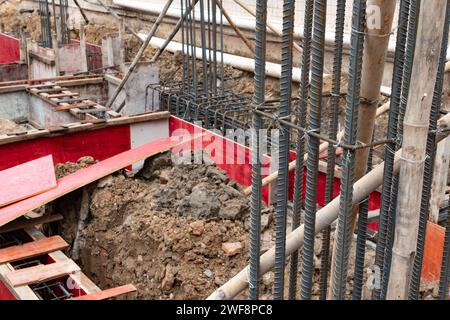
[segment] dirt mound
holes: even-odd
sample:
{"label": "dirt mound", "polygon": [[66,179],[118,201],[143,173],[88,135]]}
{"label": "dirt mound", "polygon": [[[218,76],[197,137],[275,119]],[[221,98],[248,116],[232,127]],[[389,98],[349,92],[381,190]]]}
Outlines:
{"label": "dirt mound", "polygon": [[79,170],[87,167],[97,162],[91,157],[84,157],[79,159],[76,163],[68,162],[64,164],[57,164],[55,167],[55,172],[57,179],[59,179],[70,174],[74,173]]}
{"label": "dirt mound", "polygon": [[[248,258],[248,201],[242,194],[239,187],[228,179],[224,172],[213,166],[192,165],[172,166],[168,154],[147,160],[144,170],[134,177],[121,173],[108,177],[89,187],[89,219],[79,238],[79,261],[86,273],[102,288],[132,283],[138,288],[137,299],[203,299],[246,266]],[[68,242],[74,244],[80,215],[82,191],[80,191],[55,202],[52,209],[65,214],[65,220],[61,227],[61,233]],[[80,161],[59,166],[57,171],[60,176],[92,163],[92,157]]]}

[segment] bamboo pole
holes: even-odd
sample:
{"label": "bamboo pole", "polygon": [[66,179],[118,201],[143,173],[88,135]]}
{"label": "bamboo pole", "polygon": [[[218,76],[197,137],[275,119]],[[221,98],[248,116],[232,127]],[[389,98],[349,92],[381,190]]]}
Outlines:
{"label": "bamboo pole", "polygon": [[[252,8],[245,4],[240,0],[232,0],[241,7],[247,12],[251,15],[256,18],[256,12]],[[274,25],[268,21],[267,22],[267,28],[269,29],[277,35],[277,36],[282,37],[282,32]],[[298,52],[302,52],[302,48],[297,44],[294,41],[294,47]]]}
{"label": "bamboo pole", "polygon": [[250,50],[253,54],[255,54],[255,50],[253,45],[251,43],[234,22],[230,15],[229,15],[227,11],[223,6],[221,0],[216,0],[217,5],[220,9],[232,28],[233,28],[236,33]]}
{"label": "bamboo pole", "polygon": [[[382,184],[384,168],[384,163],[382,163],[355,183],[354,187],[353,204],[357,204],[366,198]],[[231,300],[245,289],[248,285],[248,266],[247,266],[208,297],[209,300]],[[333,223],[338,218],[340,198],[338,197],[317,212],[316,227],[316,233],[319,233]],[[304,225],[294,230],[287,236],[286,243],[286,256],[290,255],[295,251],[301,248],[304,238]],[[261,256],[260,272],[261,277],[272,269],[274,265],[275,255],[275,248],[273,247]],[[450,113],[439,120],[438,127],[441,132],[437,137],[437,141],[441,141],[449,135],[450,123]],[[396,154],[394,169],[394,173],[397,174],[400,168],[400,157],[403,150],[399,150]]]}
{"label": "bamboo pole", "polygon": [[430,114],[434,90],[437,76],[438,64],[443,34],[443,29],[447,0],[421,0],[417,32],[417,40],[410,89],[404,123],[404,135],[401,156],[400,176],[399,183],[395,237],[394,241],[390,274],[390,279],[387,292],[387,300],[403,300],[408,298],[410,277],[412,272],[417,242],[424,171],[424,164],[426,157],[426,144],[428,135]]}
{"label": "bamboo pole", "polygon": [[[264,187],[274,182],[278,177],[278,171],[276,171],[271,174],[262,180],[262,187]],[[390,102],[388,102],[383,105],[377,109],[376,117],[378,117],[382,115],[388,111],[390,107]],[[323,142],[319,147],[319,153],[322,153],[328,149],[329,143],[327,142]],[[290,163],[289,164],[289,171],[291,171],[295,169],[297,161],[295,160]],[[247,196],[251,194],[252,188],[252,186],[250,186],[244,190],[244,194]],[[344,135],[344,131],[340,131],[337,137],[337,140],[340,141]],[[304,157],[304,162],[308,160],[308,156],[307,153]]]}
{"label": "bamboo pole", "polygon": [[[367,28],[366,37],[365,35],[361,85],[361,100],[359,108],[358,124],[357,129],[357,140],[366,144],[372,142],[376,118],[376,114],[383,78],[387,52],[388,54],[389,41],[396,9],[396,1],[388,0],[368,0],[367,7],[375,7],[380,9],[380,19],[381,25],[371,29]],[[355,166],[355,180],[361,178],[367,171],[367,165],[370,149],[361,149],[356,151]],[[353,235],[355,230],[358,211],[357,205],[353,209],[349,235]],[[334,265],[337,247],[333,245],[332,266]],[[331,283],[333,283],[335,276],[335,268],[331,268]],[[332,286],[330,286],[328,296],[332,299]],[[368,16],[367,21],[372,18]]]}

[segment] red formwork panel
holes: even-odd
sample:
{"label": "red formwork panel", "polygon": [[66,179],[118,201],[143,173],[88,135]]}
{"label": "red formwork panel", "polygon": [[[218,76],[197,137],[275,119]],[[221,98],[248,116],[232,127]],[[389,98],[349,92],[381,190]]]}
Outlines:
{"label": "red formwork panel", "polygon": [[125,151],[93,165],[89,167],[80,170],[72,174],[59,179],[57,187],[53,189],[30,198],[17,202],[5,207],[0,208],[0,227],[37,208],[100,179],[135,163],[160,153],[168,151],[184,142],[177,139],[165,138],[154,141],[133,149]]}
{"label": "red formwork panel", "polygon": [[51,137],[45,137],[32,140],[8,144],[0,146],[0,170],[2,170],[27,162],[46,155],[52,155],[55,164],[69,162],[67,161],[75,162],[80,158],[86,156],[90,156],[99,161],[104,160],[131,148],[130,135],[130,125],[118,126]]}
{"label": "red formwork panel", "polygon": [[0,33],[0,64],[11,63],[17,62],[20,61],[20,43],[19,39],[17,39],[2,33]]}
{"label": "red formwork panel", "polygon": [[13,300],[17,300],[2,281],[0,281],[0,300],[7,300],[11,301]]}
{"label": "red formwork panel", "polygon": [[10,204],[47,191],[56,187],[57,185],[52,155],[50,155],[1,171],[0,172],[0,207],[5,206]]}

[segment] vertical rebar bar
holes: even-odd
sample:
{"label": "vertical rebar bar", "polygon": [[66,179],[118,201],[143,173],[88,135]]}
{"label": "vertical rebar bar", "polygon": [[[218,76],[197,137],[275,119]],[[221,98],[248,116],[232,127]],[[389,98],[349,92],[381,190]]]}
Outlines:
{"label": "vertical rebar bar", "polygon": [[[411,79],[412,69],[414,61],[414,55],[417,30],[417,23],[420,5],[420,0],[412,0],[410,7],[408,26],[408,34],[406,44],[406,50],[403,73],[403,78],[400,103],[399,108],[399,118],[396,136],[396,145],[397,149],[401,148],[403,137],[403,124],[409,92]],[[393,176],[392,188],[389,192],[392,194],[388,213],[388,220],[386,236],[386,244],[383,265],[383,272],[381,282],[381,299],[385,299],[386,294],[389,281],[390,270],[392,255],[392,250],[394,239],[396,220],[397,199],[398,195],[399,179],[398,175]]]}
{"label": "vertical rebar bar", "polygon": [[[397,40],[395,54],[390,109],[388,125],[387,139],[395,141],[399,118],[399,109],[401,94],[401,89],[403,78],[403,72],[405,56],[405,49],[408,28],[410,0],[401,0],[398,21]],[[386,146],[384,173],[383,177],[379,225],[376,250],[375,264],[379,270],[380,277],[383,275],[383,267],[385,254],[389,213],[391,198],[391,194],[393,179],[393,174],[396,144],[394,141]],[[381,298],[381,288],[374,288],[373,295],[373,299],[377,300]]]}
{"label": "vertical rebar bar", "polygon": [[[335,39],[333,65],[333,81],[332,88],[331,109],[330,128],[329,137],[335,141],[337,138],[339,122],[340,100],[342,64],[343,52],[343,39],[345,23],[345,14],[346,0],[338,0],[336,7],[336,16]],[[322,241],[321,262],[319,291],[321,300],[326,300],[328,287],[328,279],[330,263],[331,226],[322,232]],[[330,143],[328,148],[327,167],[326,185],[325,196],[325,205],[331,202],[333,198],[335,171],[336,157],[336,147]]]}
{"label": "vertical rebar bar", "polygon": [[[362,291],[364,275],[365,257],[366,250],[367,232],[368,215],[369,207],[369,196],[361,204],[359,208],[358,223],[357,237],[356,252],[355,260],[354,283],[353,292],[352,296],[353,300],[361,300],[362,296]],[[373,159],[373,149],[370,149],[368,160],[367,169],[367,173],[371,172],[373,165],[372,163]]]}
{"label": "vertical rebar bar", "polygon": [[[340,209],[338,219],[338,225],[336,233],[336,240],[334,270],[334,276],[332,285],[333,291],[333,297],[336,301],[345,299],[348,269],[348,261],[352,238],[351,231],[353,190],[355,167],[355,150],[344,150],[343,171],[341,182]],[[347,103],[345,115],[345,129],[344,140],[347,145],[355,145],[357,138],[358,109],[360,102],[361,73],[363,56],[365,26],[366,24],[366,0],[355,0],[353,6],[353,15],[351,41]]]}
{"label": "vertical rebar bar", "polygon": [[[310,136],[308,143],[308,154],[305,205],[305,217],[304,221],[305,229],[304,241],[302,259],[302,272],[301,293],[300,295],[302,300],[310,300],[312,293],[314,266],[314,253],[316,213],[319,152],[320,139]],[[314,14],[311,59],[312,63],[311,74],[310,108],[309,123],[309,130],[320,133],[321,125],[322,102],[323,82],[324,54],[327,0],[315,0],[314,5]]]}
{"label": "vertical rebar bar", "polygon": [[[314,0],[305,0],[304,31],[303,48],[301,66],[301,80],[299,93],[300,99],[298,108],[298,125],[302,127],[306,127],[307,119],[307,108],[309,96],[309,81],[312,29],[313,16]],[[296,157],[298,160],[296,165],[294,187],[293,214],[293,229],[296,229],[300,224],[303,199],[304,167],[305,141],[306,136],[297,132],[296,151]],[[291,256],[290,264],[289,287],[288,298],[293,301],[297,294],[298,263],[299,251],[295,251]]]}
{"label": "vertical rebar bar", "polygon": [[419,297],[420,284],[424,252],[426,231],[429,214],[431,191],[433,176],[436,153],[436,144],[435,133],[439,116],[442,99],[442,95],[444,83],[444,79],[445,65],[448,45],[450,12],[449,8],[450,2],[447,2],[446,17],[445,22],[437,75],[430,115],[430,125],[426,148],[427,152],[427,157],[425,161],[424,171],[423,188],[421,201],[419,227],[418,233],[417,246],[413,269],[410,282],[409,297],[410,300],[417,300]]}
{"label": "vertical rebar bar", "polygon": [[[262,125],[262,120],[260,114],[254,113],[253,118],[252,166],[252,185],[251,208],[250,249],[249,282],[249,299],[253,300],[257,300],[259,296],[259,276],[261,229],[261,203],[262,199],[261,172],[261,149],[259,145],[259,138]],[[267,0],[257,0],[256,5],[256,14],[255,61],[255,76],[254,81],[255,89],[253,99],[253,103],[258,106],[264,103],[265,99],[266,35],[267,11]]]}
{"label": "vertical rebar bar", "polygon": [[[275,300],[282,300],[284,296],[285,254],[286,228],[286,224],[288,193],[289,170],[288,170],[290,146],[290,127],[284,125],[280,123],[279,160],[279,176],[277,180],[275,225],[275,254],[274,285],[273,294]],[[295,0],[283,0],[283,7],[282,56],[282,67],[280,83],[280,118],[286,118],[290,116],[291,109],[292,87],[292,77],[294,28]]]}

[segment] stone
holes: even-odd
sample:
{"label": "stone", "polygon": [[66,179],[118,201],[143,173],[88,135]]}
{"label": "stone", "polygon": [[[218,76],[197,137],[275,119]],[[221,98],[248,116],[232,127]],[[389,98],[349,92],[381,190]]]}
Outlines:
{"label": "stone", "polygon": [[169,180],[169,176],[167,171],[162,171],[159,175],[159,180],[161,184],[167,184]]}
{"label": "stone", "polygon": [[200,236],[203,234],[205,227],[205,222],[201,220],[197,221],[196,221],[190,224],[191,232],[192,234],[196,236]]}
{"label": "stone", "polygon": [[105,177],[98,181],[97,188],[104,188],[112,185],[113,183],[113,178],[110,174],[109,176]]}
{"label": "stone", "polygon": [[223,243],[222,246],[223,251],[227,254],[227,256],[231,257],[235,256],[240,253],[244,246],[243,245],[241,242],[236,242],[230,243],[232,242],[226,242],[228,243]]}
{"label": "stone", "polygon": [[172,289],[174,285],[175,281],[175,276],[174,271],[171,265],[168,264],[165,269],[165,275],[162,281],[161,285],[161,289],[164,291],[168,291]]}

